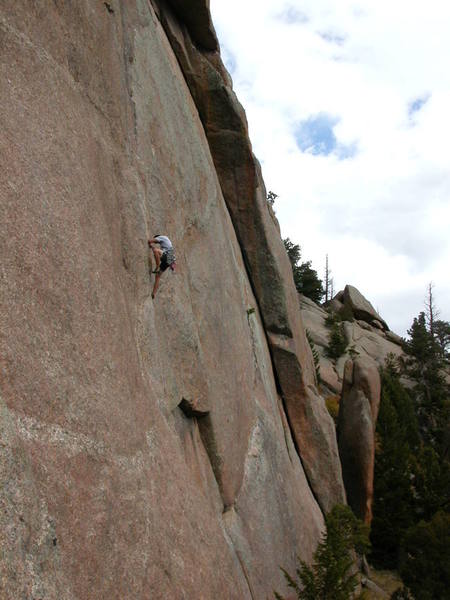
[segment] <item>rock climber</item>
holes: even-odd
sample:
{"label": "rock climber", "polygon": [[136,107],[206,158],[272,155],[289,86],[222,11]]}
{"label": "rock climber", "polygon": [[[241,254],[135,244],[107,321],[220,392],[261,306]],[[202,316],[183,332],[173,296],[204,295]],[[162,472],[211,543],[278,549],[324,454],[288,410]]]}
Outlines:
{"label": "rock climber", "polygon": [[161,235],[155,235],[152,239],[148,240],[148,245],[152,250],[155,258],[156,268],[151,272],[155,274],[155,280],[153,290],[151,296],[154,300],[158,288],[161,275],[168,267],[174,272],[176,266],[173,246],[171,241],[167,236]]}

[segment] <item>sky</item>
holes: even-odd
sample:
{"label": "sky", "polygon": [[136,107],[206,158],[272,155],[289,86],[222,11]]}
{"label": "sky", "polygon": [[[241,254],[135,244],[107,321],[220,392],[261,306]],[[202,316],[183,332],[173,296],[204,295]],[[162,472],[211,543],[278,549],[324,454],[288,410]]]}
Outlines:
{"label": "sky", "polygon": [[435,303],[443,320],[450,320],[450,59],[450,3],[446,0],[395,0],[210,0],[213,20],[221,47],[222,58],[232,77],[234,89],[246,111],[253,150],[260,161],[266,188],[278,195],[274,207],[283,235],[302,247],[302,260],[309,260],[323,279],[327,253],[336,293],[348,283],[358,288],[380,313],[393,331],[405,336],[414,318],[423,309],[428,285],[432,281]]}

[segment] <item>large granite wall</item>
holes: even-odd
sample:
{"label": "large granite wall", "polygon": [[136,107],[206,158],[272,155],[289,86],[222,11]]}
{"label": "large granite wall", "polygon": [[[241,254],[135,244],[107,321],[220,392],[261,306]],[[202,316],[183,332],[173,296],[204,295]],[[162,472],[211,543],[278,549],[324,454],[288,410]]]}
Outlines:
{"label": "large granite wall", "polygon": [[[309,559],[323,528],[322,509],[344,497],[333,429],[316,388],[298,311],[293,311],[295,292],[276,226],[266,207],[262,181],[244,130],[239,134],[245,163],[228,165],[211,143],[212,118],[205,116],[182,60],[183,46],[196,56],[199,82],[211,64],[221,77],[220,90],[232,94],[220,60],[206,2],[200,25],[183,18],[183,5],[153,5],[147,1],[3,0],[0,9],[0,197],[2,221],[0,283],[0,596],[9,599],[81,600],[159,598],[265,598],[282,585],[279,564],[293,571],[296,555]],[[147,237],[164,232],[176,243],[178,273],[163,275],[160,292],[152,302]],[[199,403],[206,417],[187,417],[178,405],[183,399]],[[243,245],[243,232],[253,214],[258,228],[247,235],[255,246]],[[232,170],[241,194],[226,187],[227,168]],[[235,127],[241,131],[244,115],[238,104]],[[242,221],[233,209],[233,196],[239,198]],[[218,102],[211,93],[205,103],[213,108]],[[284,313],[270,305],[278,296]],[[274,281],[274,293],[266,291],[266,280]],[[174,37],[182,35],[184,44],[177,48]]]}

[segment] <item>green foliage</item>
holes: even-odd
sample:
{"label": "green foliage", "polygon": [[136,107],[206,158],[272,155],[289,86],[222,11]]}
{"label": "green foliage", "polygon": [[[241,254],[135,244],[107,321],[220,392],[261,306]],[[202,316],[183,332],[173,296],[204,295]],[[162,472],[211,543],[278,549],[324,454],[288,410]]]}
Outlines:
{"label": "green foliage", "polygon": [[428,520],[438,511],[442,509],[450,509],[450,465],[448,461],[440,457],[433,447],[422,443],[417,452],[412,456],[413,476],[416,522],[419,518]]}
{"label": "green foliage", "polygon": [[385,368],[386,372],[390,373],[395,376],[399,375],[401,371],[402,365],[401,361],[397,355],[393,352],[389,352],[385,359]]}
{"label": "green foliage", "polygon": [[[282,569],[288,586],[294,590],[299,600],[350,600],[357,583],[357,575],[352,572],[353,562],[352,554],[354,550],[361,553],[366,552],[369,546],[366,526],[354,516],[349,506],[336,505],[329,514],[325,516],[326,531],[314,554],[312,567],[299,560],[299,567],[296,571],[298,583],[286,570]],[[276,600],[283,600],[283,596],[275,591]]]}
{"label": "green foliage", "polygon": [[433,338],[427,329],[426,322],[425,313],[421,312],[417,318],[414,318],[412,326],[408,331],[410,338],[406,343],[406,350],[408,354],[416,359],[416,366],[420,368],[414,373],[420,376],[420,370],[432,357],[434,353],[433,342]]}
{"label": "green foliage", "polygon": [[287,237],[283,242],[292,267],[294,281],[297,291],[309,298],[318,303],[322,300],[324,293],[322,281],[319,278],[316,271],[311,267],[311,261],[304,262],[300,263],[301,257],[301,249],[299,245],[294,243]]}
{"label": "green foliage", "polygon": [[409,589],[403,586],[402,587],[398,589],[390,596],[390,600],[414,600],[413,596],[411,594]]}
{"label": "green foliage", "polygon": [[348,343],[341,318],[337,313],[331,312],[326,318],[325,323],[330,328],[329,341],[327,349],[327,353],[330,358],[336,359],[343,355],[346,350]]}
{"label": "green foliage", "polygon": [[267,194],[267,202],[272,208],[275,201],[275,200],[278,196],[277,194],[272,191],[269,191]]}
{"label": "green foliage", "polygon": [[324,293],[322,281],[319,278],[316,270],[311,267],[311,261],[301,263],[298,267],[296,287],[298,291],[311,299],[316,303],[320,303],[323,297]]}
{"label": "green foliage", "polygon": [[[427,327],[425,315],[421,313],[414,321],[409,331],[410,339],[405,343],[406,359],[402,363],[389,356],[382,374],[382,393],[376,435],[373,517],[371,535],[372,549],[372,561],[378,566],[398,569],[400,556],[406,572],[412,560],[423,551],[424,525],[418,526],[421,520],[433,522],[436,514],[445,514],[447,519],[450,508],[449,413],[450,390],[443,377],[444,357],[440,343]],[[406,578],[406,584],[418,599],[437,598],[432,590],[428,594],[425,587],[431,585],[429,580],[418,593]],[[413,383],[412,388],[407,390],[401,385],[400,376],[404,372]]]}
{"label": "green foliage", "polygon": [[283,238],[283,242],[290,261],[291,265],[293,269],[297,266],[301,259],[301,249],[299,245],[294,243],[288,238],[284,239]]}
{"label": "green foliage", "polygon": [[422,521],[407,531],[404,542],[400,563],[400,573],[403,580],[410,589],[413,595],[419,600],[442,600],[450,598],[450,515],[443,512],[437,512],[430,522]]}
{"label": "green foliage", "polygon": [[325,325],[329,328],[331,328],[333,324],[337,321],[341,321],[341,320],[337,313],[333,311],[332,311],[327,314],[327,315],[325,319]]}
{"label": "green foliage", "polygon": [[414,500],[412,484],[413,462],[412,454],[419,443],[417,424],[411,399],[395,373],[384,370],[381,375],[382,386],[380,406],[376,429],[376,458],[375,462],[373,516],[371,531],[372,559],[376,566],[387,568],[396,568],[400,542],[404,531],[414,523]]}
{"label": "green foliage", "polygon": [[320,374],[320,357],[318,352],[315,346],[311,335],[309,330],[307,328],[306,331],[306,336],[310,347],[312,352],[314,364],[317,380],[320,384],[321,379]]}
{"label": "green foliage", "polygon": [[414,395],[417,406],[417,414],[421,436],[426,444],[433,446],[440,456],[448,455],[450,434],[450,390],[443,375],[443,370],[445,363],[441,348],[434,335],[427,329],[425,315],[422,311],[414,321],[409,331],[410,339],[405,345],[405,349],[409,356],[406,362],[406,374],[415,382]]}
{"label": "green foliage", "polygon": [[433,325],[433,330],[436,342],[438,344],[439,350],[442,356],[447,359],[450,358],[450,323],[442,320],[436,320]]}

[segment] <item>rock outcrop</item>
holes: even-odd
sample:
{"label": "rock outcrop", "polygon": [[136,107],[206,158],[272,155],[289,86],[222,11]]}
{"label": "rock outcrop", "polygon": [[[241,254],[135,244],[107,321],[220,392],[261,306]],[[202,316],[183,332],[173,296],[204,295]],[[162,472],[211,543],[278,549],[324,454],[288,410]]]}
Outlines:
{"label": "rock outcrop", "polygon": [[[39,597],[47,600],[173,598],[225,599],[266,598],[283,585],[279,564],[293,572],[297,555],[309,560],[323,529],[323,511],[345,498],[333,424],[317,391],[312,356],[304,334],[290,267],[273,217],[268,209],[259,167],[251,151],[243,109],[236,100],[218,52],[207,1],[49,2],[43,6],[23,0],[5,0],[0,7],[1,78],[0,95],[0,201],[2,209],[0,327],[0,444],[0,596],[6,600]],[[178,274],[164,276],[157,298],[152,302],[147,238],[161,232],[169,234],[177,250]]]}
{"label": "rock outcrop", "polygon": [[380,401],[380,378],[376,362],[366,357],[347,361],[344,370],[344,383],[339,407],[338,428],[338,442],[348,502],[354,513],[366,523],[370,524],[372,516],[373,484],[375,449],[375,429]]}
{"label": "rock outcrop", "polygon": [[390,329],[387,324],[380,316],[369,301],[353,286],[347,285],[344,290],[338,293],[332,301],[341,303],[346,310],[355,318],[366,322],[380,329],[387,331]]}
{"label": "rock outcrop", "polygon": [[[330,401],[330,407],[335,410],[338,402],[338,444],[348,502],[357,516],[369,524],[372,517],[372,506],[375,448],[375,430],[379,407],[381,386],[379,371],[388,357],[401,358],[403,354],[402,339],[388,329],[387,325],[360,292],[351,286],[346,286],[345,291],[340,293],[324,308],[304,296],[299,295],[302,316],[311,341],[318,354],[322,394]],[[329,356],[330,328],[327,324],[327,317],[336,312],[343,319],[341,324],[348,348],[337,360]]]}
{"label": "rock outcrop", "polygon": [[[302,316],[305,327],[309,332],[314,345],[320,356],[320,374],[322,382],[322,392],[325,396],[329,394],[340,394],[342,390],[345,363],[352,356],[369,357],[375,361],[378,366],[383,366],[388,355],[403,356],[402,339],[391,331],[384,331],[380,328],[372,325],[363,320],[355,319],[343,322],[344,332],[348,343],[346,352],[336,360],[330,358],[327,353],[330,331],[326,324],[326,319],[329,314],[327,310],[300,294],[300,303]],[[344,305],[333,302],[329,308],[338,312]],[[380,316],[381,322],[385,321]]]}

